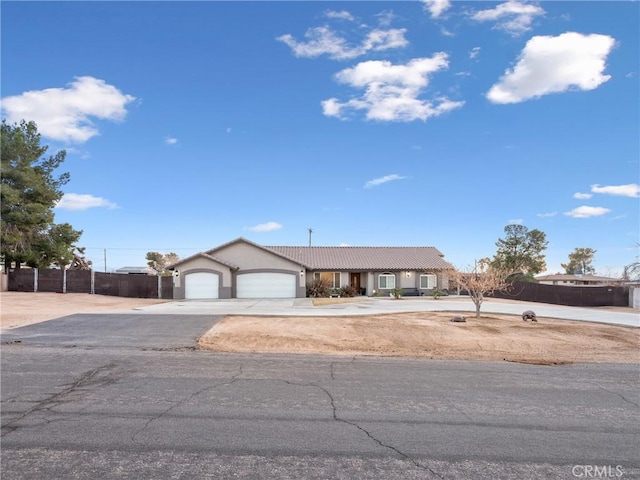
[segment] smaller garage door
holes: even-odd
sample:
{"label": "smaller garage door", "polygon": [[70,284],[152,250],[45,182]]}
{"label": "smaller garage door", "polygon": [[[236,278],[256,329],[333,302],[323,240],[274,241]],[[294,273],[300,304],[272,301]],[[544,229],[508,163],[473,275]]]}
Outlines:
{"label": "smaller garage door", "polygon": [[253,273],[251,274],[245,274],[237,276],[237,290],[236,294],[237,298],[296,298],[296,282],[297,278],[295,274],[272,273]]}
{"label": "smaller garage door", "polygon": [[197,272],[184,275],[185,289],[185,299],[217,299],[219,295],[219,277],[217,274],[205,272]]}

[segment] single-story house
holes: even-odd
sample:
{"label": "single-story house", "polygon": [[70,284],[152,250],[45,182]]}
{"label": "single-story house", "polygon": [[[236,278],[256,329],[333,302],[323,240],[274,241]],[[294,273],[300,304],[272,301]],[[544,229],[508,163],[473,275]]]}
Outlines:
{"label": "single-story house", "polygon": [[561,274],[544,275],[535,277],[539,284],[571,286],[599,286],[620,284],[624,281],[620,279],[586,274]]}
{"label": "single-story house", "polygon": [[445,260],[442,253],[433,247],[359,247],[287,246],[261,246],[242,237],[230,242],[180,260],[168,267],[174,272],[174,299],[278,298],[306,297],[307,286],[319,279],[328,279],[335,289],[349,285],[364,295],[388,295],[396,287],[410,291],[415,295],[429,294],[436,289],[443,290],[448,288],[448,271],[454,267]]}

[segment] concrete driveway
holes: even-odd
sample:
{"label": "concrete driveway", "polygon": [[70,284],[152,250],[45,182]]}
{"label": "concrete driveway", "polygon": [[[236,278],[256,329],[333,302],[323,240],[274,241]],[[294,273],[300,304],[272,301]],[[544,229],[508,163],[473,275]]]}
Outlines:
{"label": "concrete driveway", "polygon": [[[287,299],[252,299],[200,300],[184,300],[149,306],[137,309],[138,313],[206,315],[264,315],[287,316],[337,316],[368,315],[403,312],[436,311],[475,312],[475,306],[467,296],[450,296],[439,300],[428,298],[408,298],[399,299],[362,297],[361,301],[314,307],[310,298]],[[496,299],[488,299],[483,303],[481,312],[521,315],[524,310],[533,310],[540,317],[544,317],[584,321],[626,326],[640,327],[640,312],[631,309],[627,312],[614,311],[606,308],[587,308],[525,302],[519,302]]]}

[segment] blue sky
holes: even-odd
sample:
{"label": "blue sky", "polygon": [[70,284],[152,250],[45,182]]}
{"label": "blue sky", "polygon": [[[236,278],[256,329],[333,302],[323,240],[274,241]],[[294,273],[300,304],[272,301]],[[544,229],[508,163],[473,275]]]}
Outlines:
{"label": "blue sky", "polygon": [[146,251],[175,252],[184,257],[242,236],[264,245],[306,245],[311,227],[313,245],[436,245],[454,265],[464,268],[480,257],[491,256],[506,224],[519,223],[548,234],[547,271],[557,273],[575,247],[596,248],[595,266],[599,274],[616,275],[638,255],[639,229],[639,2],[453,2],[437,0],[404,2],[2,2],[2,116],[11,122],[34,119],[51,152],[66,148],[65,170],[72,174],[55,218],[84,231],[80,242],[97,269],[102,271],[107,250],[107,270],[144,263]]}

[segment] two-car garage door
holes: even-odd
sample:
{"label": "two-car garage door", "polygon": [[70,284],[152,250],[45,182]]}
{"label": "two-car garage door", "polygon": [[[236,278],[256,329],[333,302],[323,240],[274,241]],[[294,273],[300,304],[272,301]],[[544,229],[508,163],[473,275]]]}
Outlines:
{"label": "two-car garage door", "polygon": [[236,289],[236,298],[296,298],[296,276],[292,274],[276,273],[249,273],[243,274],[237,276]]}
{"label": "two-car garage door", "polygon": [[[296,298],[296,275],[280,273],[249,273],[236,276],[236,298]],[[185,299],[219,299],[219,275],[207,272],[197,272],[184,275]]]}

